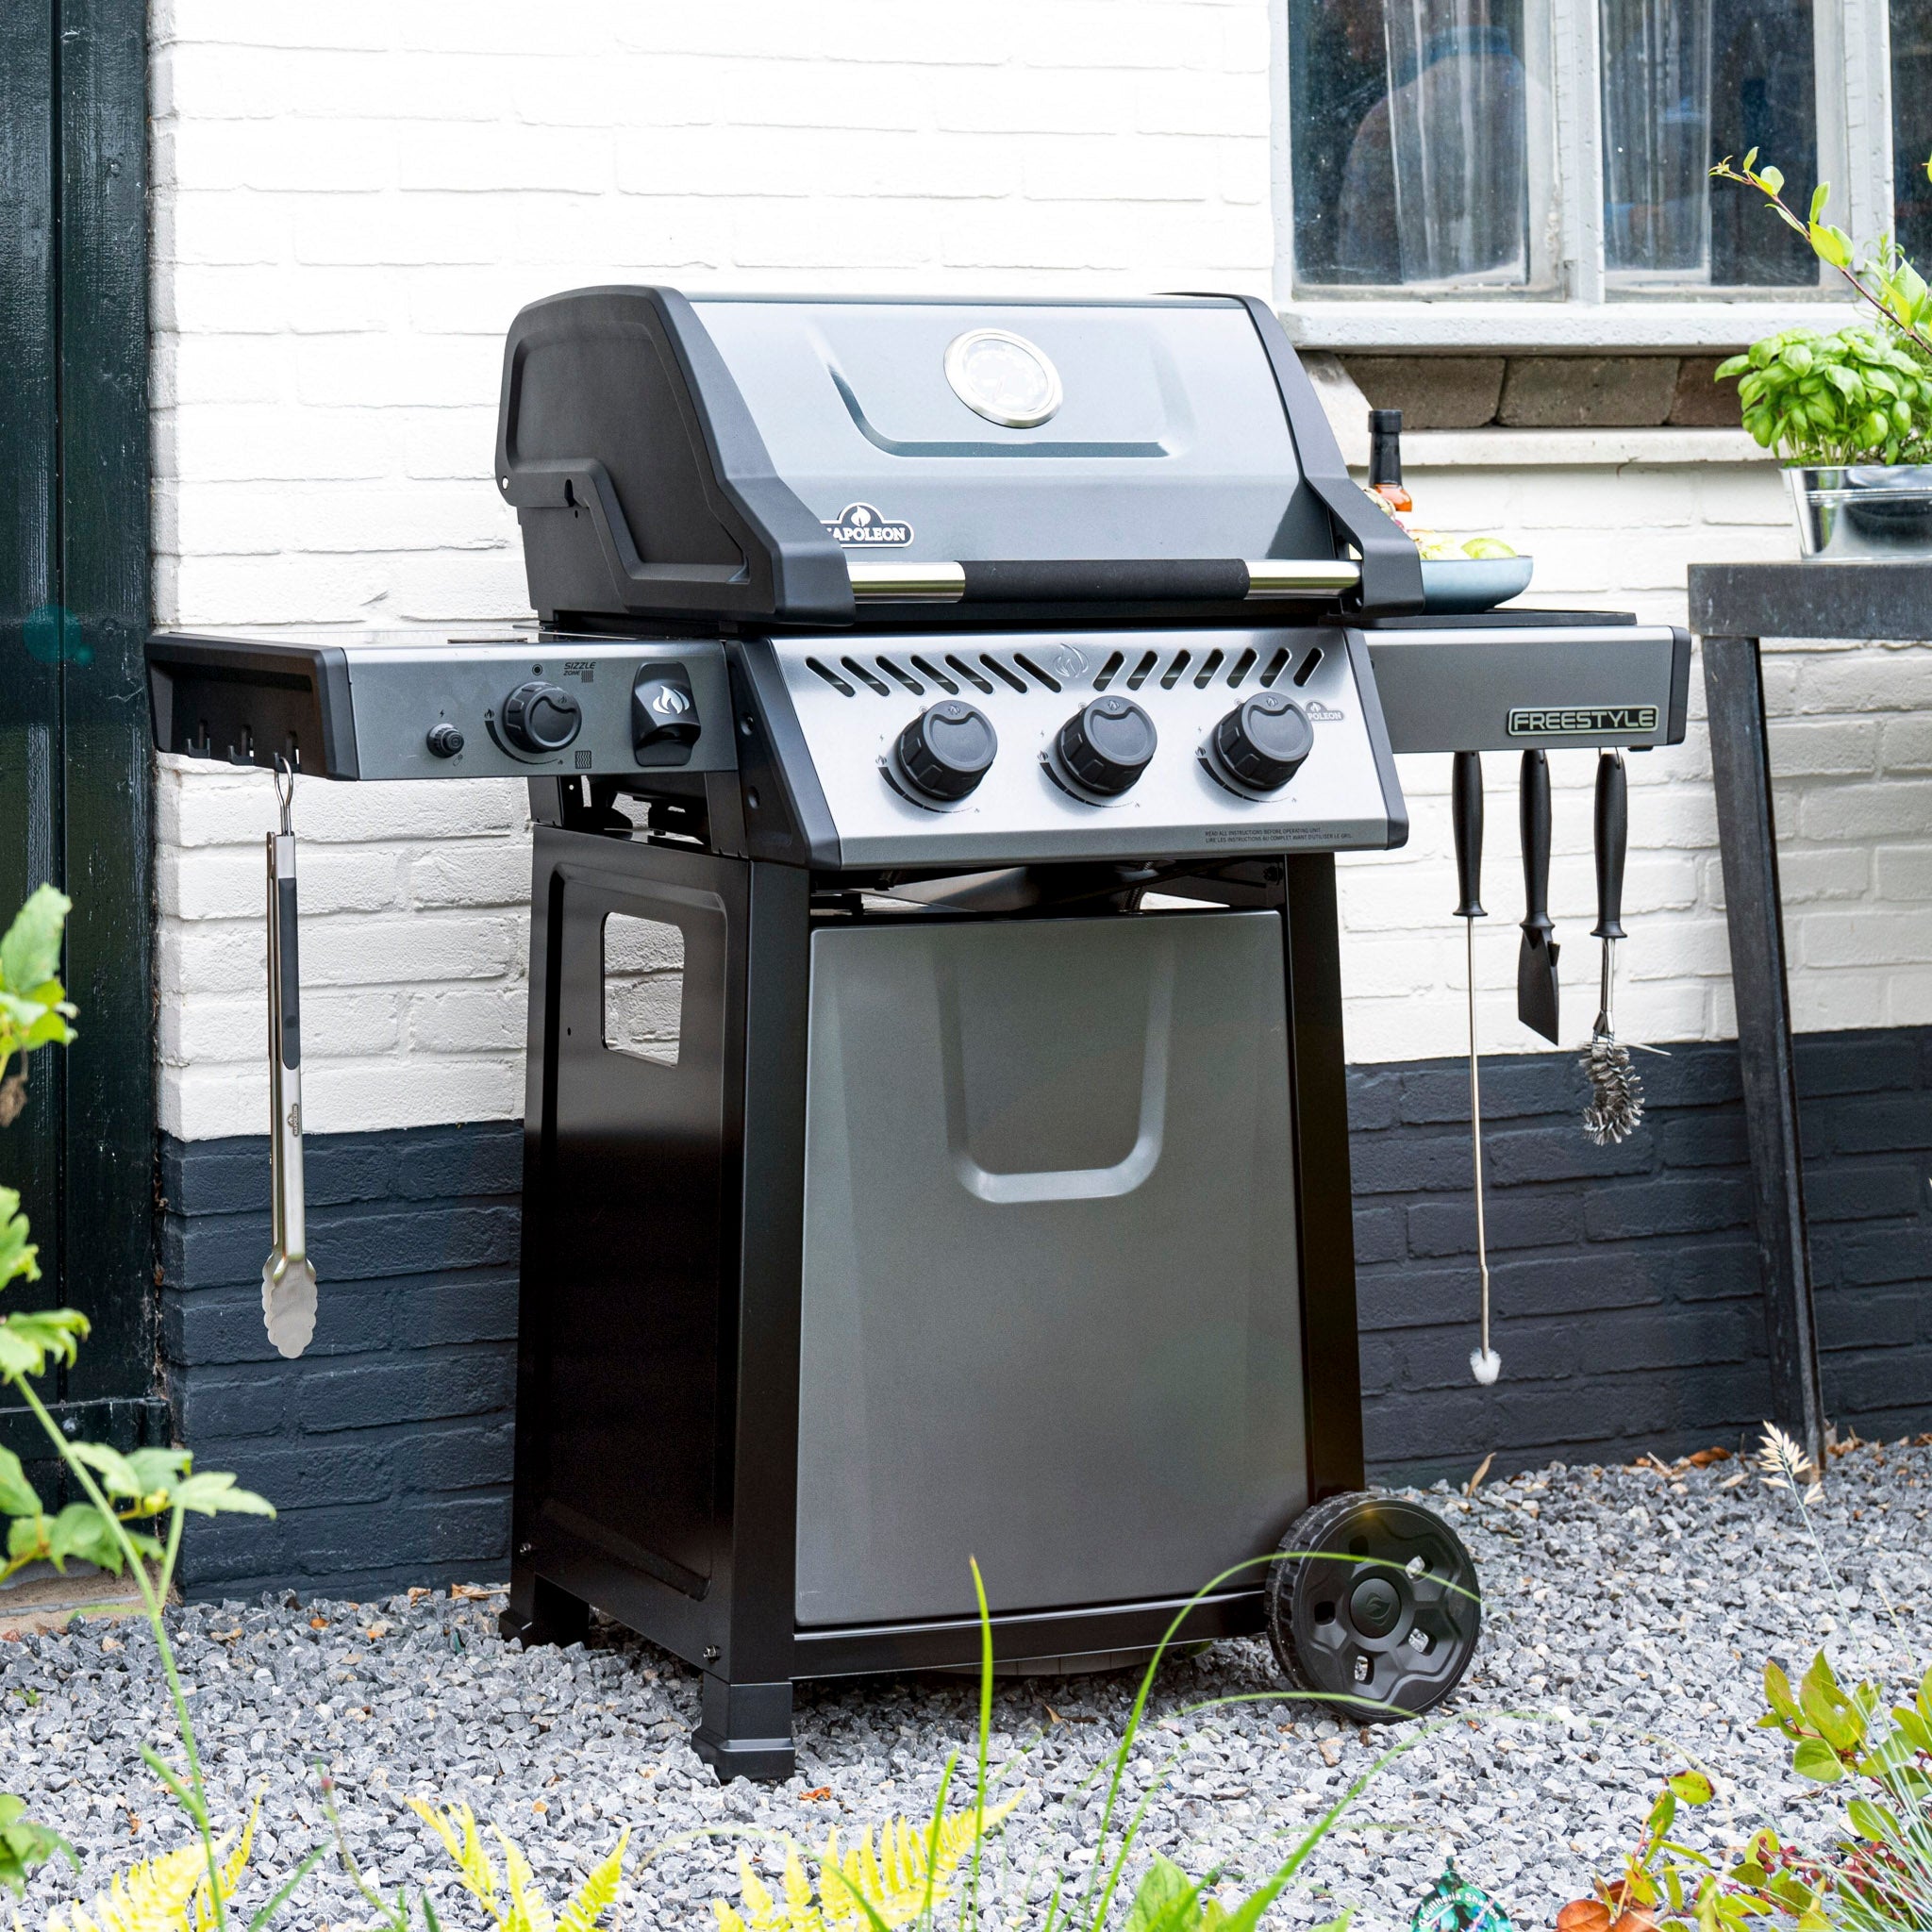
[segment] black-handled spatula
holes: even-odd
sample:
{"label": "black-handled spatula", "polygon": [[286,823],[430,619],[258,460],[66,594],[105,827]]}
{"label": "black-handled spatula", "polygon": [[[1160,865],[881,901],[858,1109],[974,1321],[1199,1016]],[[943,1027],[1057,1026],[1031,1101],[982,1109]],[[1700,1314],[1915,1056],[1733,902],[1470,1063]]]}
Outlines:
{"label": "black-handled spatula", "polygon": [[1552,818],[1547,755],[1536,748],[1523,753],[1520,781],[1520,810],[1526,906],[1518,961],[1517,1008],[1520,1021],[1554,1043],[1559,1035],[1557,962],[1559,947],[1553,938],[1553,923],[1547,911]]}

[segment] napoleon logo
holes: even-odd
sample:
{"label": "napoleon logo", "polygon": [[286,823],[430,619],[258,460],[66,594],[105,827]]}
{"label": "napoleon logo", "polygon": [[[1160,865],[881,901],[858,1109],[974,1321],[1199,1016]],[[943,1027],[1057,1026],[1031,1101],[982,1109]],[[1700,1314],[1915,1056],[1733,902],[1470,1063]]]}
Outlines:
{"label": "napoleon logo", "polygon": [[1317,701],[1307,704],[1306,714],[1311,722],[1341,722],[1345,714],[1341,710]]}
{"label": "napoleon logo", "polygon": [[651,702],[651,709],[663,715],[674,716],[681,715],[691,708],[691,700],[679,690],[667,685],[660,689]]}
{"label": "napoleon logo", "polygon": [[1659,708],[1652,704],[1563,708],[1516,708],[1507,712],[1507,734],[1515,738],[1602,737],[1656,732],[1659,724]]}
{"label": "napoleon logo", "polygon": [[837,543],[853,546],[904,546],[911,543],[913,532],[909,524],[884,517],[876,508],[863,501],[848,506],[836,520],[825,521],[824,526]]}

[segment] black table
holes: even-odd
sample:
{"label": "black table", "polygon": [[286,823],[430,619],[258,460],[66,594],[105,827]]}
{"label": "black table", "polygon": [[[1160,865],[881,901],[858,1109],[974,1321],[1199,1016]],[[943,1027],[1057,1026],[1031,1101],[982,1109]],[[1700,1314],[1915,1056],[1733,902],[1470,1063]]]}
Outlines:
{"label": "black table", "polygon": [[1824,1431],[1803,1187],[1790,1005],[1759,648],[1765,637],[1874,641],[1932,638],[1932,563],[1793,562],[1693,565],[1689,573],[1690,625],[1701,638],[1744,1102],[1775,1418],[1823,1470]]}

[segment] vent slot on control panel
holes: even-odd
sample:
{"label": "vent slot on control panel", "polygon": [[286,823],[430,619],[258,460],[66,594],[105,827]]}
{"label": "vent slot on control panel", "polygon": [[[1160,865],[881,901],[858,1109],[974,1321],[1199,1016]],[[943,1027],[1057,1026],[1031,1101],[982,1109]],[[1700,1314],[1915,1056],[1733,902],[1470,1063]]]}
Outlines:
{"label": "vent slot on control panel", "polygon": [[991,695],[995,688],[988,679],[958,655],[949,654],[945,659],[947,666],[958,674],[968,683],[984,694]]}
{"label": "vent slot on control panel", "polygon": [[1018,675],[991,655],[981,654],[980,662],[983,666],[1015,691],[1024,695],[1027,691],[1027,686]]}
{"label": "vent slot on control panel", "polygon": [[1179,680],[1191,660],[1191,654],[1186,648],[1178,651],[1159,680],[1162,689],[1171,691]]}
{"label": "vent slot on control panel", "polygon": [[1127,679],[1127,689],[1139,690],[1155,669],[1158,662],[1158,654],[1150,649],[1142,657]]}
{"label": "vent slot on control panel", "polygon": [[914,656],[909,659],[913,668],[950,695],[958,695],[959,685],[924,658]]}
{"label": "vent slot on control panel", "polygon": [[924,696],[924,687],[893,660],[880,654],[875,660],[881,670],[914,695]]}
{"label": "vent slot on control panel", "polygon": [[1226,683],[1231,690],[1240,687],[1257,661],[1257,653],[1252,648],[1246,648],[1237,657],[1230,670]]}
{"label": "vent slot on control panel", "polygon": [[1322,661],[1324,655],[1320,647],[1312,648],[1294,675],[1292,682],[1296,688],[1305,687]]}
{"label": "vent slot on control panel", "polygon": [[843,696],[851,698],[857,694],[854,687],[817,658],[808,658],[806,661],[808,669]]}
{"label": "vent slot on control panel", "polygon": [[1057,693],[1062,690],[1061,683],[1024,654],[1016,652],[1014,656],[1015,663],[1049,691]]}
{"label": "vent slot on control panel", "polygon": [[1285,648],[1278,648],[1270,658],[1258,682],[1265,688],[1272,688],[1288,665],[1291,654]]}
{"label": "vent slot on control panel", "polygon": [[1193,679],[1196,689],[1204,689],[1209,684],[1225,660],[1225,653],[1218,648],[1209,652]]}
{"label": "vent slot on control panel", "polygon": [[1104,691],[1112,682],[1124,664],[1124,658],[1123,653],[1116,651],[1110,654],[1093,682],[1093,689],[1097,691]]}
{"label": "vent slot on control panel", "polygon": [[880,696],[891,696],[890,688],[854,657],[846,656],[841,659],[841,668]]}

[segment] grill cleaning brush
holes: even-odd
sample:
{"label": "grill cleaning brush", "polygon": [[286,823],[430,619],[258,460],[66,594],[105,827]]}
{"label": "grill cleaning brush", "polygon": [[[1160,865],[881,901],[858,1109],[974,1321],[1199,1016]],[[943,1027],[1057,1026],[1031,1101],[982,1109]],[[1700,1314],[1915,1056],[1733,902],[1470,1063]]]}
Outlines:
{"label": "grill cleaning brush", "polygon": [[1634,1132],[1643,1114],[1643,1092],[1628,1049],[1615,1039],[1613,1011],[1615,943],[1625,936],[1620,921],[1621,898],[1627,845],[1626,774],[1622,752],[1607,751],[1600,756],[1595,791],[1594,835],[1599,917],[1591,934],[1602,941],[1600,1004],[1589,1046],[1580,1063],[1591,1085],[1591,1099],[1582,1115],[1584,1132],[1598,1146],[1619,1143]]}
{"label": "grill cleaning brush", "polygon": [[1491,1345],[1491,1286],[1486,1253],[1478,1056],[1475,1024],[1475,978],[1474,954],[1474,921],[1487,915],[1479,901],[1483,821],[1483,795],[1480,756],[1473,751],[1454,755],[1452,811],[1460,898],[1455,914],[1465,921],[1472,1141],[1478,1262],[1481,1281],[1480,1341],[1469,1358],[1474,1375],[1479,1384],[1494,1384],[1502,1363]]}

